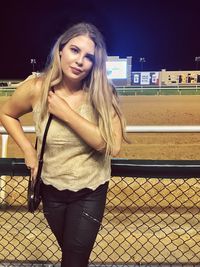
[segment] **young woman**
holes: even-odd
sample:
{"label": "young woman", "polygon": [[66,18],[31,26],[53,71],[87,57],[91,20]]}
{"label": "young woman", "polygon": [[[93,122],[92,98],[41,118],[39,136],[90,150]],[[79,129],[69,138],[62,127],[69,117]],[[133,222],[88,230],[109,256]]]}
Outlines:
{"label": "young woman", "polygon": [[126,139],[124,131],[125,125],[123,117],[119,107],[117,95],[113,86],[109,83],[106,73],[106,48],[101,34],[95,26],[87,23],[80,23],[73,26],[60,36],[54,46],[47,67],[39,77],[29,79],[22,83],[12,96],[1,109],[0,119],[3,125],[23,151],[26,165],[30,168],[33,180],[37,174],[38,162],[38,154],[23,132],[20,122],[18,118],[24,114],[33,111],[35,125],[39,148],[40,148],[46,122],[50,113],[54,116],[47,135],[42,174],[42,197],[44,214],[62,250],[62,267],[83,267],[88,266],[88,260],[101,223],[105,206],[106,195],[111,172],[110,158],[117,155],[120,150],[122,139]]}

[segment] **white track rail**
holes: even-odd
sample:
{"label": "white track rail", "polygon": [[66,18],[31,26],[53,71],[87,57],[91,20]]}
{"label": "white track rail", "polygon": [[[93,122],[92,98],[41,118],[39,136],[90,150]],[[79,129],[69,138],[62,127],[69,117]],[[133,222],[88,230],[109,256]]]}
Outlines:
{"label": "white track rail", "polygon": [[[136,125],[132,126],[127,126],[126,128],[126,132],[129,133],[195,133],[200,132],[200,125],[183,125],[179,126],[175,125],[166,125],[162,126],[148,125],[145,126],[141,125]],[[4,127],[0,126],[0,133],[2,137],[2,150],[1,157],[7,157],[7,152],[8,134]],[[23,126],[23,129],[25,133],[35,133],[35,127],[33,126]]]}

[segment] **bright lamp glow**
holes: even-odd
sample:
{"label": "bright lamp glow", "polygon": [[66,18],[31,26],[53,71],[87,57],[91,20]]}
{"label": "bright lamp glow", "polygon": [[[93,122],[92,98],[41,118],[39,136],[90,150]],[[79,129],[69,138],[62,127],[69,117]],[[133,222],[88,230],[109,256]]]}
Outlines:
{"label": "bright lamp glow", "polygon": [[117,61],[107,61],[106,63],[107,75],[108,79],[126,79],[127,77],[127,60],[119,61],[115,60]]}

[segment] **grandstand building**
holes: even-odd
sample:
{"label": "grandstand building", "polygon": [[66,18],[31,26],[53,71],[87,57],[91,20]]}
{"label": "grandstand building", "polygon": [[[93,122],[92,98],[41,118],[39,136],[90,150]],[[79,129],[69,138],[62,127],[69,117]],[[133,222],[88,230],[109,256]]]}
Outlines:
{"label": "grandstand building", "polygon": [[116,86],[169,86],[200,85],[200,70],[178,71],[168,71],[164,69],[160,71],[138,71],[132,72],[132,55],[125,58],[119,58],[119,56],[109,56],[107,62],[107,72],[108,78],[112,80],[113,84]]}
{"label": "grandstand building", "polygon": [[200,71],[196,71],[192,70],[188,71],[166,71],[165,69],[160,72],[159,78],[161,82],[161,85],[173,86],[174,85],[191,85],[200,84]]}
{"label": "grandstand building", "polygon": [[167,71],[164,69],[160,71],[151,72],[147,71],[139,72],[132,72],[131,75],[131,85],[134,86],[173,86],[196,85],[200,85],[200,71],[193,71],[195,70],[187,71]]}

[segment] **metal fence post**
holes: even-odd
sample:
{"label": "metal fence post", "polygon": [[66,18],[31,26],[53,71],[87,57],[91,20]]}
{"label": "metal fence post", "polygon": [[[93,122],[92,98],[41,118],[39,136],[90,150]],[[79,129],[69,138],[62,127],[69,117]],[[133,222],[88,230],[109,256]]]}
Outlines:
{"label": "metal fence post", "polygon": [[[2,188],[5,188],[6,182],[6,176],[4,175],[0,177],[0,204],[4,204],[5,202],[5,196],[6,198],[5,190],[2,190]],[[8,139],[8,137],[10,135],[4,134],[3,134],[2,137],[2,158],[6,158],[7,156]]]}

